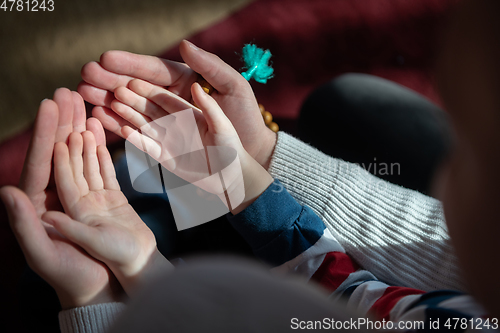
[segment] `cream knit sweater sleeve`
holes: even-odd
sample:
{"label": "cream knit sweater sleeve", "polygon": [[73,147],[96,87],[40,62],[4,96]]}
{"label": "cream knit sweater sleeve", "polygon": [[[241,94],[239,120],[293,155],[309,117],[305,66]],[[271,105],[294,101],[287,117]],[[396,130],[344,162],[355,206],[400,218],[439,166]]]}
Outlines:
{"label": "cream knit sweater sleeve", "polygon": [[92,305],[61,311],[59,314],[59,319],[60,329],[62,333],[105,333],[114,322],[116,318],[125,308],[125,304],[115,302],[113,303],[105,303]]}
{"label": "cream knit sweater sleeve", "polygon": [[278,179],[298,202],[311,208],[324,222],[352,258],[382,281],[395,285],[412,287],[429,291],[439,289],[464,289],[457,263],[448,234],[441,205],[439,201],[415,191],[398,186],[379,179],[357,165],[333,158],[283,132],[278,132],[278,140],[271,160],[269,171],[273,177]]}

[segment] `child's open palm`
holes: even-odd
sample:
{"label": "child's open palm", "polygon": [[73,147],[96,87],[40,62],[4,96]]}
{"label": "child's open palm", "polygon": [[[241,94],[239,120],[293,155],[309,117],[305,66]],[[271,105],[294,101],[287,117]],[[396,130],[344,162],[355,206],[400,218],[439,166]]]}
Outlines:
{"label": "child's open palm", "polygon": [[[251,158],[244,149],[236,131],[231,123],[214,99],[203,91],[200,85],[196,83],[191,87],[193,99],[201,109],[196,109],[191,105],[166,89],[138,79],[134,79],[129,84],[128,88],[122,87],[116,89],[115,94],[119,99],[113,101],[112,108],[129,122],[141,132],[127,125],[122,128],[122,135],[131,143],[158,161],[169,171],[188,182],[197,186],[210,193],[217,194],[224,203],[226,190],[232,207],[238,206],[243,200],[245,191],[243,182],[241,165],[246,163]],[[222,186],[218,173],[223,170],[225,187]],[[187,109],[184,111],[173,111],[183,108]]]}
{"label": "child's open palm", "polygon": [[[138,79],[129,81],[128,87],[120,87],[115,90],[116,99],[111,104],[114,111],[133,126],[124,125],[121,129],[121,133],[129,142],[161,163],[168,171],[210,193],[218,195],[233,213],[239,212],[263,192],[272,181],[272,177],[246,152],[233,125],[213,98],[204,91],[198,83],[191,85],[191,94],[199,110],[166,89]],[[185,121],[184,109],[191,115],[192,121]]]}
{"label": "child's open palm", "polygon": [[81,246],[91,255],[107,264],[126,290],[133,280],[145,267],[156,249],[156,243],[154,235],[128,203],[118,184],[110,155],[105,146],[96,147],[96,142],[92,132],[87,131],[82,134],[74,132],[70,136],[68,145],[61,142],[56,144],[54,152],[54,165],[56,185],[61,202],[67,215],[60,212],[48,212],[45,217],[51,222],[57,230],[70,240]]}

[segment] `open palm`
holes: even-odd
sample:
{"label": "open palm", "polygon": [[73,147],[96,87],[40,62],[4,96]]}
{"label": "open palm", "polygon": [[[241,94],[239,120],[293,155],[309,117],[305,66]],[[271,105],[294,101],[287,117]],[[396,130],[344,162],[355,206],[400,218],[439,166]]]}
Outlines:
{"label": "open palm", "polygon": [[95,139],[92,133],[87,131],[82,134],[72,133],[69,138],[69,144],[59,143],[55,146],[54,157],[54,166],[56,183],[60,199],[67,215],[59,212],[48,212],[45,216],[46,220],[51,222],[55,228],[71,241],[81,246],[91,255],[107,264],[119,279],[124,276],[132,276],[138,273],[145,265],[156,248],[156,242],[153,234],[128,203],[117,182],[111,158],[107,149],[103,146],[96,147]]}
{"label": "open palm", "polygon": [[[65,238],[50,225],[44,221],[44,214],[50,210],[63,210],[55,186],[51,181],[53,148],[55,142],[66,142],[69,134],[75,131],[81,132],[88,128],[94,132],[99,144],[104,144],[104,132],[99,121],[93,117],[86,121],[84,101],[80,95],[65,88],[57,89],[52,100],[45,100],[41,103],[35,123],[33,135],[26,158],[20,184],[20,189],[13,187],[2,188],[2,199],[10,198],[11,205],[7,204],[10,224],[30,267],[55,289],[64,308],[79,306],[101,301],[118,300],[120,292],[114,276],[103,263],[91,257],[79,246]],[[111,285],[114,280],[117,288]]]}
{"label": "open palm", "polygon": [[[268,164],[276,141],[276,135],[265,126],[257,103],[250,84],[234,69],[225,63],[215,55],[200,49],[184,40],[179,46],[180,52],[186,64],[144,55],[138,55],[120,51],[108,51],[101,56],[100,63],[92,62],[86,64],[82,70],[82,77],[85,81],[80,84],[78,90],[86,100],[95,105],[93,115],[100,120],[107,129],[123,136],[121,129],[127,125],[131,125],[128,119],[116,114],[110,109],[116,90],[120,87],[127,86],[132,79],[138,78],[166,88],[180,99],[193,103],[194,99],[192,95],[191,86],[198,78],[198,73],[202,75],[215,89],[212,96],[225,113],[234,126],[244,147],[252,157],[266,168]],[[168,109],[170,113],[186,109],[182,103],[172,103]]]}
{"label": "open palm", "polygon": [[[199,84],[194,84],[191,89],[193,98],[200,109],[184,102],[184,111],[171,112],[171,105],[181,103],[178,96],[163,88],[135,78],[129,83],[128,88],[124,87],[118,88],[115,93],[117,100],[113,101],[111,106],[116,113],[129,121],[134,128],[127,126],[123,127],[122,134],[131,143],[154,158],[172,173],[190,183],[210,193],[218,195],[225,203],[225,193],[229,189],[231,205],[238,205],[243,198],[244,187],[241,169],[241,163],[245,163],[247,155],[232,124],[214,100],[202,90]],[[133,129],[138,128],[140,132]]]}

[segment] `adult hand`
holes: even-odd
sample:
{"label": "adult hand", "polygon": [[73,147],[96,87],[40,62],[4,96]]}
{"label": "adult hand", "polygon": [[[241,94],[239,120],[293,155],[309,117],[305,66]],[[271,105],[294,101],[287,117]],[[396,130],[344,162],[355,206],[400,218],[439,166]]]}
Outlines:
{"label": "adult hand", "polygon": [[70,134],[74,131],[81,133],[87,129],[94,133],[98,145],[105,145],[105,136],[102,126],[98,120],[94,118],[86,119],[86,115],[84,101],[80,95],[65,88],[55,90],[53,100],[44,100],[41,104],[35,122],[33,134],[24,164],[19,186],[21,190],[25,192],[35,207],[38,216],[49,210],[62,210],[57,194],[54,182],[50,181],[51,177],[53,148],[56,142],[66,142]]}
{"label": "adult hand", "polygon": [[85,120],[85,110],[83,99],[76,93],[63,88],[56,91],[53,100],[45,100],[41,103],[35,123],[33,135],[26,158],[19,189],[11,186],[0,189],[0,195],[7,208],[10,224],[30,267],[56,290],[63,308],[82,306],[98,302],[114,301],[118,299],[117,285],[113,276],[105,265],[92,258],[79,247],[61,236],[54,228],[43,221],[42,216],[47,210],[59,210],[61,206],[55,188],[51,182],[52,158],[55,142],[66,141],[72,131],[82,132],[87,128],[93,132],[100,144],[105,144],[104,132],[98,120],[94,119]]}
{"label": "adult hand", "polygon": [[[248,153],[244,148],[233,125],[212,97],[205,93],[198,83],[192,85],[191,92],[195,102],[200,108],[176,113],[170,116],[172,105],[178,102],[178,97],[165,89],[141,80],[135,79],[129,83],[129,89],[121,87],[116,90],[115,94],[119,100],[113,101],[112,106],[117,113],[140,129],[141,133],[125,125],[122,129],[122,134],[127,140],[162,164],[166,169],[183,179],[210,193],[218,195],[222,202],[236,215],[260,195],[272,182],[272,178]],[[223,177],[223,186],[219,177]]]}
{"label": "adult hand", "polygon": [[267,128],[264,123],[254,95],[250,85],[239,73],[215,55],[198,48],[188,41],[182,41],[180,45],[180,52],[185,64],[162,59],[152,56],[138,55],[121,51],[108,51],[101,56],[100,63],[91,62],[82,67],[82,77],[84,81],[79,86],[78,91],[89,102],[96,105],[92,114],[101,121],[105,128],[121,136],[121,128],[126,125],[133,127],[128,121],[115,114],[110,108],[114,95],[115,89],[125,86],[134,78],[138,78],[160,86],[165,86],[169,91],[192,103],[191,86],[197,79],[197,73],[201,74],[215,89],[212,96],[224,111],[236,130],[246,151],[263,166],[268,167],[276,141],[276,134]]}
{"label": "adult hand", "polygon": [[96,146],[94,135],[87,130],[83,135],[76,133],[71,133],[68,145],[61,142],[57,143],[54,150],[54,163],[55,179],[60,199],[66,213],[51,211],[44,214],[43,219],[55,227],[59,232],[70,240],[84,248],[89,254],[105,263],[113,272],[127,293],[131,292],[139,276],[143,274],[153,255],[157,252],[155,238],[152,232],[143,222],[128,202],[117,181],[111,157],[105,146]]}

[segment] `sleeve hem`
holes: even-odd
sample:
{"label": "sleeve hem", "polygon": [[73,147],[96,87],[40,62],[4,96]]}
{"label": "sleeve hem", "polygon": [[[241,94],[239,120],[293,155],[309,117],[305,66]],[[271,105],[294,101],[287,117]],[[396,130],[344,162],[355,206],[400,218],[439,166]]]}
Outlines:
{"label": "sleeve hem", "polygon": [[59,318],[60,328],[62,333],[103,333],[107,331],[109,327],[113,324],[116,318],[125,308],[125,303],[114,302],[112,303],[105,303],[92,305],[61,311],[59,314]]}

